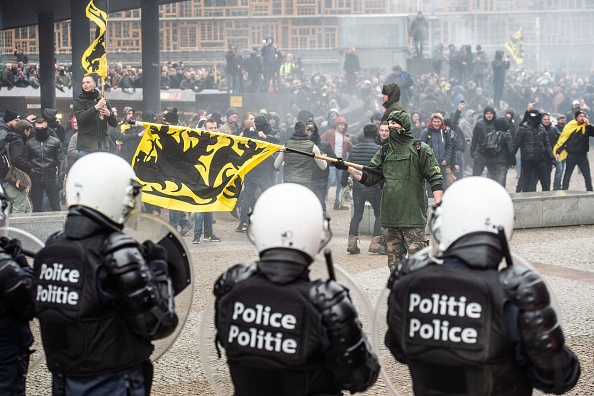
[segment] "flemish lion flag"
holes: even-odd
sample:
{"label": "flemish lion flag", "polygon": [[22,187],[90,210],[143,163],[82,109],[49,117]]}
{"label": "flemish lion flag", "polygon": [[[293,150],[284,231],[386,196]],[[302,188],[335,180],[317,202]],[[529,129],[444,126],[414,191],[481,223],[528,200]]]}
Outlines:
{"label": "flemish lion flag", "polygon": [[519,30],[512,35],[510,39],[505,42],[505,47],[511,54],[517,64],[522,64],[524,61],[523,36],[523,32],[521,27]]}
{"label": "flemish lion flag", "polygon": [[147,203],[170,209],[193,212],[230,211],[235,206],[246,174],[252,169],[283,146],[236,136],[177,126],[144,123],[145,133],[138,147],[132,164],[142,188],[142,200]]}
{"label": "flemish lion flag", "polygon": [[84,53],[81,60],[82,66],[86,73],[87,74],[95,73],[104,79],[108,76],[108,70],[105,43],[105,32],[108,18],[107,9],[107,0],[98,0],[98,4],[104,8],[102,9],[94,5],[94,0],[90,0],[90,1],[86,8],[86,16],[97,25],[96,34],[96,38],[87,49]]}

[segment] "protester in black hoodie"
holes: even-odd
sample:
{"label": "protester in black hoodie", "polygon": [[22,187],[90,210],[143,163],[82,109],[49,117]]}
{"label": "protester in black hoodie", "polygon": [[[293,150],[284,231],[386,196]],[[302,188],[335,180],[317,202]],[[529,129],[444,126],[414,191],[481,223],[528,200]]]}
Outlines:
{"label": "protester in black hoodie", "polygon": [[486,158],[479,152],[479,148],[489,132],[495,129],[494,122],[496,118],[496,112],[494,108],[490,106],[487,106],[484,111],[483,115],[483,119],[479,120],[474,128],[470,150],[471,157],[474,159],[473,172],[473,176],[481,176],[486,166]]}

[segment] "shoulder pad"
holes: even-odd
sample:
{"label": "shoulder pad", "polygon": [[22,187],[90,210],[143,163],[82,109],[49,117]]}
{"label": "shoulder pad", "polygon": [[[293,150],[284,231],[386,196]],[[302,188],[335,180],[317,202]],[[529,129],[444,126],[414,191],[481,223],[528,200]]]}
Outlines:
{"label": "shoulder pad", "polygon": [[251,264],[243,263],[245,264],[238,264],[234,266],[229,269],[219,277],[215,283],[213,290],[215,297],[219,298],[230,291],[236,283],[243,281],[249,278],[255,274],[258,270],[256,266]]}
{"label": "shoulder pad", "polygon": [[430,258],[427,254],[416,254],[403,261],[399,264],[391,275],[388,281],[387,287],[391,290],[394,285],[394,283],[402,277],[430,265],[438,264]]}
{"label": "shoulder pad", "polygon": [[62,230],[57,232],[56,232],[50,235],[46,241],[46,244],[52,242],[64,234],[64,231]]}
{"label": "shoulder pad", "polygon": [[521,309],[525,310],[536,309],[540,307],[544,307],[550,304],[550,296],[546,285],[539,274],[527,268],[516,265],[501,270],[498,274],[499,280],[505,291],[509,299]]}
{"label": "shoulder pad", "polygon": [[105,252],[107,253],[127,247],[133,246],[140,249],[138,242],[130,236],[120,232],[113,232],[107,237],[105,244]]}

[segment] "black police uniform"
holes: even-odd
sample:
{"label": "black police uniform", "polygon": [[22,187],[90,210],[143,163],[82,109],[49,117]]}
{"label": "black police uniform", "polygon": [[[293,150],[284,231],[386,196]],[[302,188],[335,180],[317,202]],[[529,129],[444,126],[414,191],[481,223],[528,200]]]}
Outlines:
{"label": "black police uniform", "polygon": [[[390,279],[388,286],[391,291],[388,301],[388,327],[385,343],[397,360],[408,365],[416,395],[531,395],[533,386],[548,393],[566,392],[576,384],[580,372],[579,362],[569,349],[563,346],[563,335],[550,304],[546,287],[537,274],[523,267],[514,266],[500,272],[496,271],[502,257],[495,234],[462,238],[449,248],[445,256],[443,265],[438,265],[425,255],[416,255],[405,261]],[[555,346],[539,344],[535,339],[551,339],[559,343]],[[534,301],[543,302],[536,307],[523,300],[525,296],[535,296]],[[551,319],[543,322],[529,320],[543,315]],[[514,280],[510,286],[508,279]]]}
{"label": "black police uniform", "polygon": [[[152,366],[149,359],[153,349],[151,340],[169,335],[177,324],[177,318],[169,307],[171,297],[167,292],[168,279],[166,257],[154,253],[158,248],[152,245],[153,252],[148,252],[148,244],[142,246],[124,234],[97,213],[85,208],[71,208],[63,232],[53,235],[35,258],[34,277],[35,312],[39,320],[48,369],[53,373],[53,394],[82,394],[91,390],[110,395],[143,395],[149,393],[152,380]],[[155,319],[155,311],[166,319],[162,320]]]}
{"label": "black police uniform", "polygon": [[26,376],[29,362],[29,348],[33,341],[28,322],[33,318],[33,302],[30,296],[32,270],[23,254],[18,240],[1,237],[0,242],[0,395],[25,395]]}
{"label": "black police uniform", "polygon": [[299,395],[342,395],[341,388],[352,392],[363,391],[373,385],[379,373],[379,364],[366,339],[346,289],[332,281],[309,281],[307,266],[312,262],[310,257],[298,251],[278,248],[263,252],[257,266],[242,264],[236,265],[223,274],[215,284],[214,293],[217,298],[215,320],[217,331],[217,341],[225,348],[236,396]]}

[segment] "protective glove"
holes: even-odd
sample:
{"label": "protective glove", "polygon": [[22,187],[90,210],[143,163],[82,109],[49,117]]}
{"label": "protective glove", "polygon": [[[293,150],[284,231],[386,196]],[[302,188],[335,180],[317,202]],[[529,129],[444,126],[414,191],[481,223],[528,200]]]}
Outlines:
{"label": "protective glove", "polygon": [[348,166],[344,163],[343,159],[339,157],[335,162],[331,162],[331,165],[338,169],[343,170],[348,170]]}
{"label": "protective glove", "polygon": [[156,260],[162,260],[167,261],[167,253],[163,247],[149,240],[147,240],[142,243],[142,253],[146,261],[148,262]]}
{"label": "protective glove", "polygon": [[23,255],[21,242],[15,238],[9,238],[4,236],[0,238],[0,246],[4,251],[4,252],[8,254],[22,267],[27,267],[29,266],[25,255]]}

